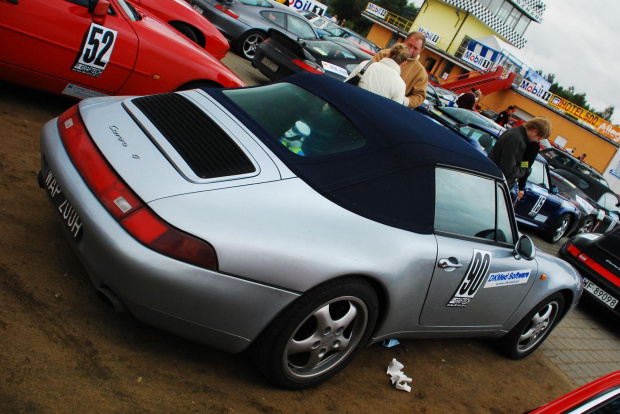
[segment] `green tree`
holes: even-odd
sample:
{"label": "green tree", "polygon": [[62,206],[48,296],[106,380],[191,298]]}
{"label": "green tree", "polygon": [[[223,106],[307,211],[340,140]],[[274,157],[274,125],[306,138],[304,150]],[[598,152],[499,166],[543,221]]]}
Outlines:
{"label": "green tree", "polygon": [[601,112],[593,111],[596,115],[603,119],[608,120],[606,121],[611,122],[611,117],[612,119],[615,110],[615,106],[610,106],[606,108]]}
{"label": "green tree", "polygon": [[352,21],[360,18],[362,10],[364,10],[366,6],[367,2],[364,0],[333,0],[330,5],[340,20],[344,19],[348,21]]}

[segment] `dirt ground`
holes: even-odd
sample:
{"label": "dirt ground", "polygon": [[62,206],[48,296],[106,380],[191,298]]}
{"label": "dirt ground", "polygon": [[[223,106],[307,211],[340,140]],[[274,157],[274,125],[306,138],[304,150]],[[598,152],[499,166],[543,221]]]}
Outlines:
{"label": "dirt ground", "polygon": [[[0,413],[221,413],[412,412],[435,413],[524,413],[577,387],[539,351],[522,361],[507,360],[494,349],[492,341],[472,339],[408,340],[393,348],[373,346],[362,351],[348,368],[330,381],[313,389],[293,392],[276,389],[265,382],[243,355],[232,355],[184,340],[141,323],[128,314],[116,314],[98,299],[84,271],[61,232],[56,215],[43,190],[38,188],[36,177],[39,166],[39,132],[44,123],[67,109],[74,101],[0,82]],[[413,378],[411,394],[393,388],[385,371],[393,357],[405,365],[404,373]]]}

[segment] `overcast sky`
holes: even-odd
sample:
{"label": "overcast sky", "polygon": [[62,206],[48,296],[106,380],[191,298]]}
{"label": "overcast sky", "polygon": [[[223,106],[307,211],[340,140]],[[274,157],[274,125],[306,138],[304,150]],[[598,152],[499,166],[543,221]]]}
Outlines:
{"label": "overcast sky", "polygon": [[544,74],[552,73],[556,75],[555,81],[565,88],[574,86],[577,93],[585,93],[588,104],[599,112],[610,106],[616,107],[612,120],[614,124],[620,124],[620,49],[617,42],[620,37],[620,0],[545,0],[546,8],[541,24],[532,22],[525,33],[526,45],[523,49],[524,54],[536,68],[542,70]]}
{"label": "overcast sky", "polygon": [[[552,73],[556,75],[555,81],[565,88],[574,86],[577,93],[585,93],[588,104],[599,112],[610,106],[616,107],[612,120],[614,124],[620,124],[620,48],[618,44],[620,37],[620,0],[545,0],[546,7],[541,24],[532,22],[525,33],[526,45],[522,50],[525,56],[537,70],[542,70],[544,74]],[[418,6],[422,4],[422,0],[416,0],[412,2]]]}

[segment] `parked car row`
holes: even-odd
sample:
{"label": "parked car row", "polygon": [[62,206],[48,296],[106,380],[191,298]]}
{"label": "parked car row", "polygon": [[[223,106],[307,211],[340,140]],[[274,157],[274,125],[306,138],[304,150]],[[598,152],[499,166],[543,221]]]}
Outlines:
{"label": "parked car row", "polygon": [[236,52],[248,60],[252,60],[256,49],[268,36],[268,29],[278,29],[295,41],[299,38],[308,39],[319,39],[318,34],[311,23],[293,9],[275,1],[267,0],[188,0],[191,5],[217,27],[233,46]]}

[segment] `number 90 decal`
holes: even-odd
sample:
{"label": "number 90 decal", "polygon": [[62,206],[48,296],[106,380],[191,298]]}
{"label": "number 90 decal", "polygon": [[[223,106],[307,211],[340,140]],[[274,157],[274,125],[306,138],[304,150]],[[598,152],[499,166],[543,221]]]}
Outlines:
{"label": "number 90 decal", "polygon": [[448,307],[466,307],[470,302],[482,284],[489,271],[491,263],[491,252],[474,249],[472,259],[463,279],[452,298],[446,305]]}
{"label": "number 90 decal", "polygon": [[105,27],[92,22],[84,37],[80,49],[79,53],[74,63],[72,70],[81,73],[95,77],[99,77],[105,69],[109,61],[117,36],[117,31]]}

